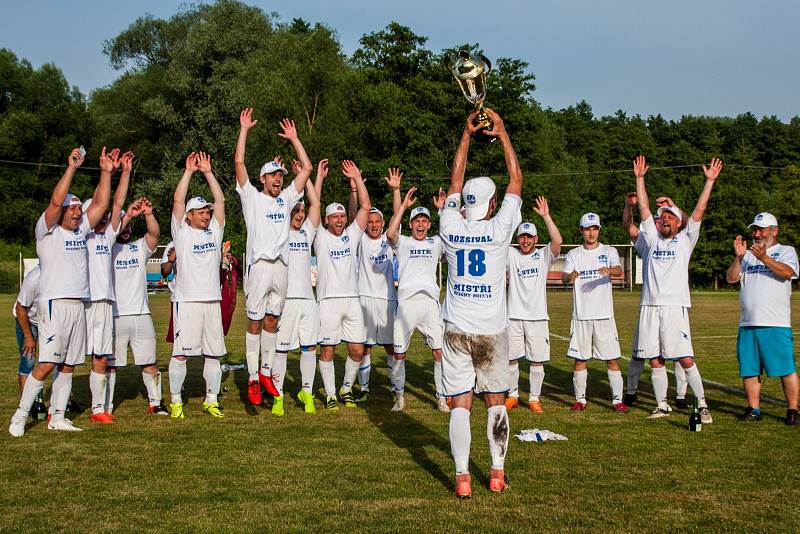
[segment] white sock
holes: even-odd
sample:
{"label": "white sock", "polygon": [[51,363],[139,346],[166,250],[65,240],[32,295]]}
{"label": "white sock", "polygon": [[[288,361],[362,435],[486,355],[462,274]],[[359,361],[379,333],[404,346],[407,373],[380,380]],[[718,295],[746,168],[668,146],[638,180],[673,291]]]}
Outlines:
{"label": "white sock", "polygon": [[276,350],[276,334],[262,330],[260,337],[261,355],[261,373],[266,376],[270,376],[273,361]]}
{"label": "white sock", "polygon": [[51,404],[53,408],[51,422],[56,422],[64,419],[66,408],[69,398],[71,392],[73,373],[66,373],[62,372],[52,381]]}
{"label": "white sock", "polygon": [[436,395],[437,399],[441,397],[443,393],[442,372],[442,361],[434,361],[434,371],[433,371],[435,387]]}
{"label": "white sock", "polygon": [[681,366],[680,362],[676,361],[674,366],[674,370],[676,386],[676,397],[679,398],[685,399],[687,391],[688,386],[688,382],[686,372],[682,366]]}
{"label": "white sock", "polygon": [[667,409],[668,405],[666,401],[667,397],[668,381],[666,369],[664,366],[657,368],[653,367],[651,377],[655,399],[656,399],[659,408]]}
{"label": "white sock", "polygon": [[641,376],[646,362],[642,359],[632,358],[629,363],[627,371],[627,386],[626,393],[631,394],[635,394],[637,391]]}
{"label": "white sock", "polygon": [[451,410],[449,426],[449,435],[451,447],[451,452],[455,462],[456,474],[465,474],[469,472],[469,459],[471,443],[470,412],[466,409],[461,407],[456,407]]}
{"label": "white sock", "polygon": [[359,363],[352,359],[348,356],[345,361],[345,368],[343,380],[343,384],[341,388],[341,393],[346,393],[352,390],[352,386],[356,380],[359,368]]}
{"label": "white sock", "polygon": [[622,402],[623,380],[621,371],[607,370],[607,373],[612,394],[612,404],[616,405]]}
{"label": "white sock", "polygon": [[327,361],[319,360],[319,368],[326,396],[328,398],[336,396],[335,381],[335,369],[333,361]]}
{"label": "white sock", "polygon": [[159,372],[152,374],[142,371],[142,378],[147,392],[149,405],[152,406],[157,406],[162,402],[161,379],[161,373]]}
{"label": "white sock", "polygon": [[392,368],[395,362],[395,360],[394,353],[387,353],[387,366],[390,370]]}
{"label": "white sock", "polygon": [[259,334],[251,334],[250,332],[246,332],[245,337],[247,367],[250,381],[258,380],[259,359],[260,351],[260,340],[261,338]]}
{"label": "white sock", "polygon": [[308,393],[312,393],[316,370],[316,354],[315,350],[302,350],[300,357],[300,365],[302,389]]}
{"label": "white sock", "polygon": [[392,386],[392,391],[396,394],[402,394],[404,390],[405,378],[405,359],[395,359],[394,364],[390,372],[390,382]]}
{"label": "white sock", "polygon": [[111,414],[113,413],[114,405],[113,401],[114,397],[115,387],[117,375],[116,371],[107,370],[106,377],[107,381],[106,386],[106,392],[104,406],[105,411]]}
{"label": "white sock", "polygon": [[519,398],[519,379],[520,377],[519,364],[518,360],[509,360],[509,390],[508,397]]}
{"label": "white sock", "polygon": [[285,352],[276,352],[272,366],[273,382],[280,395],[283,396],[283,388],[287,365],[288,354]]}
{"label": "white sock", "polygon": [[698,402],[698,407],[702,408],[707,407],[707,405],[704,394],[704,388],[699,370],[694,363],[690,368],[684,369],[687,381]]}
{"label": "white sock", "polygon": [[31,375],[29,375],[24,385],[17,411],[15,415],[17,417],[27,416],[30,411],[31,407],[38,395],[42,392],[44,385],[44,381],[37,380]]}
{"label": "white sock", "polygon": [[213,403],[217,402],[221,384],[222,373],[221,366],[219,359],[215,358],[205,357],[203,374],[206,384],[206,403]]}
{"label": "white sock", "polygon": [[540,399],[545,374],[544,366],[531,364],[529,372],[530,392],[530,400],[535,401]]}
{"label": "white sock", "polygon": [[358,381],[360,385],[362,391],[369,391],[369,383],[371,367],[371,354],[368,353],[363,355],[358,371]]}
{"label": "white sock", "polygon": [[587,379],[588,373],[586,369],[579,371],[573,371],[573,382],[574,390],[576,401],[581,403],[586,404],[586,395]]}
{"label": "white sock", "polygon": [[504,467],[504,461],[507,450],[509,435],[509,423],[507,411],[505,405],[503,404],[496,406],[492,406],[487,409],[487,436],[489,443],[489,448],[492,461],[492,469],[502,470]]}
{"label": "white sock", "polygon": [[104,411],[104,407],[106,394],[106,385],[107,381],[105,373],[99,373],[92,370],[89,377],[89,383],[91,395],[91,410],[93,415],[101,413]]}
{"label": "white sock", "polygon": [[170,385],[171,401],[174,404],[182,403],[181,392],[187,371],[187,360],[180,360],[173,357],[170,360],[168,367],[168,372]]}

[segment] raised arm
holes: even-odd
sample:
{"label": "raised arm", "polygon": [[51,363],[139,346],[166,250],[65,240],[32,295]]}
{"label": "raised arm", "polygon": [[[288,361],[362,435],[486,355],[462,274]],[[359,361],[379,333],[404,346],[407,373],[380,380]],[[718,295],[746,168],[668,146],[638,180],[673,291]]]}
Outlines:
{"label": "raised arm", "polygon": [[185,170],[176,188],[173,199],[172,215],[179,223],[183,220],[185,213],[186,197],[192,175],[198,170],[197,161],[197,153],[192,151],[187,158],[185,164]]}
{"label": "raised arm", "polygon": [[502,118],[497,113],[487,107],[485,111],[493,123],[493,129],[484,131],[486,134],[498,138],[501,142],[503,148],[506,165],[509,175],[509,183],[505,193],[521,196],[522,192],[523,175],[514,149],[504,125]]}
{"label": "raised arm", "polygon": [[357,194],[359,207],[355,219],[354,219],[362,230],[366,228],[367,221],[371,205],[369,194],[362,178],[360,170],[352,160],[343,160],[342,165],[342,169],[344,176],[353,181],[357,190]]}
{"label": "raised arm", "polygon": [[302,193],[305,189],[305,185],[309,178],[312,170],[312,164],[298,136],[295,124],[292,120],[285,118],[280,123],[282,131],[279,136],[290,141],[300,162],[301,166],[301,170],[294,179],[295,186],[298,193]]}
{"label": "raised arm", "polygon": [[726,272],[726,281],[730,284],[734,284],[740,281],[742,261],[747,249],[747,242],[743,239],[741,235],[737,235],[733,243],[735,254],[734,260],[728,268]]}
{"label": "raised arm", "polygon": [[234,158],[235,170],[235,174],[238,185],[242,188],[249,180],[245,162],[245,156],[247,137],[250,129],[256,125],[257,121],[252,118],[252,108],[245,108],[240,114],[240,126]]}
{"label": "raised arm", "polygon": [[461,193],[463,187],[469,149],[472,134],[479,130],[482,126],[473,124],[474,119],[478,116],[479,111],[474,111],[467,117],[464,131],[463,132],[454,159],[451,174],[450,184],[447,195],[449,196],[453,194]]}
{"label": "raised arm", "polygon": [[637,202],[637,196],[635,192],[631,192],[626,195],[622,217],[622,222],[623,228],[631,240],[634,241],[638,238],[639,231],[633,220],[633,207]]}
{"label": "raised arm", "polygon": [[151,202],[147,198],[143,197],[140,199],[141,213],[144,215],[147,229],[145,240],[149,249],[154,250],[156,249],[160,235],[160,228],[156,218],[153,213],[153,207]]}
{"label": "raised arm", "polygon": [[722,160],[717,158],[713,158],[708,166],[703,165],[702,169],[706,178],[705,183],[691,216],[694,221],[699,222],[702,220],[715,181],[722,169]]}
{"label": "raised arm", "polygon": [[417,192],[417,187],[411,187],[406,194],[398,209],[394,211],[386,232],[387,239],[393,247],[399,243],[400,229],[402,222],[403,213],[416,202],[416,197],[413,195]]}
{"label": "raised arm", "polygon": [[111,213],[111,228],[121,229],[120,222],[121,213],[124,205],[129,187],[129,181],[132,170],[134,156],[133,152],[129,151],[122,155],[120,161],[122,170],[119,182],[115,191],[113,201]]}
{"label": "raised arm", "polygon": [[205,177],[213,197],[214,203],[214,216],[220,226],[225,226],[225,199],[224,194],[219,184],[212,171],[211,159],[210,155],[204,152],[199,152],[197,158],[197,163],[198,169]]}
{"label": "raised arm", "polygon": [[635,176],[636,188],[636,193],[641,220],[646,220],[652,216],[649,205],[649,200],[646,189],[645,182],[645,175],[649,169],[644,156],[640,155],[633,161],[633,171]]}
{"label": "raised arm", "polygon": [[358,191],[355,183],[353,179],[350,179],[350,192],[348,196],[348,200],[347,211],[348,222],[355,220],[358,212]]}
{"label": "raised arm", "polygon": [[91,228],[94,228],[102,219],[108,209],[111,195],[111,175],[114,169],[118,168],[120,164],[120,150],[116,148],[107,153],[104,146],[100,158],[100,179],[93,196],[93,200],[86,213],[84,214]]}
{"label": "raised arm", "polygon": [[310,181],[306,181],[306,196],[308,202],[306,208],[307,217],[309,221],[314,228],[319,228],[321,217],[321,200],[317,194],[315,186]]}
{"label": "raised arm", "polygon": [[329,170],[329,164],[328,159],[323,159],[319,161],[317,168],[317,172],[314,184],[314,188],[321,203],[322,194],[322,190],[325,178],[327,177]]}
{"label": "raised arm", "polygon": [[79,148],[75,148],[71,152],[67,159],[68,165],[64,173],[57,183],[51,196],[50,202],[45,210],[44,215],[46,225],[48,230],[57,224],[61,214],[62,206],[73,180],[75,172],[82,164],[84,160],[84,156]]}
{"label": "raised arm", "polygon": [[399,210],[402,200],[400,193],[400,185],[402,180],[403,174],[398,168],[390,168],[388,172],[388,176],[384,178],[385,181],[392,192],[392,209],[393,213]]}
{"label": "raised arm", "polygon": [[563,240],[558,228],[550,215],[548,203],[546,197],[540,196],[535,199],[534,212],[542,218],[545,224],[550,240],[549,246],[552,254],[554,257],[558,257]]}

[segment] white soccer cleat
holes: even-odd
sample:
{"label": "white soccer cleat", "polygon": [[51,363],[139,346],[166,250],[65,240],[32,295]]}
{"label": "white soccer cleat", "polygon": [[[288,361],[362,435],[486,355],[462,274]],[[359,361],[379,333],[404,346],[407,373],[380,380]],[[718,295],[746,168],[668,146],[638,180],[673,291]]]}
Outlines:
{"label": "white soccer cleat", "polygon": [[20,417],[16,415],[13,416],[10,424],[8,430],[11,435],[15,437],[20,437],[24,435],[27,416]]}
{"label": "white soccer cleat", "polygon": [[79,432],[83,429],[74,426],[71,420],[65,418],[65,419],[57,421],[52,421],[48,425],[48,430],[58,431]]}
{"label": "white soccer cleat", "polygon": [[701,423],[704,424],[709,424],[713,423],[713,419],[708,408],[706,407],[702,407],[704,408],[700,408],[699,413],[701,419]]}
{"label": "white soccer cleat", "polygon": [[437,408],[440,412],[444,412],[447,413],[451,411],[449,405],[448,407],[447,399],[444,397],[439,397],[437,403]]}
{"label": "white soccer cleat", "polygon": [[668,417],[670,415],[670,411],[666,410],[662,408],[657,408],[646,417],[649,419],[655,419],[664,417]]}
{"label": "white soccer cleat", "polygon": [[391,409],[391,411],[396,412],[400,412],[404,411],[405,405],[405,401],[404,396],[399,396],[401,397],[397,397],[396,401]]}

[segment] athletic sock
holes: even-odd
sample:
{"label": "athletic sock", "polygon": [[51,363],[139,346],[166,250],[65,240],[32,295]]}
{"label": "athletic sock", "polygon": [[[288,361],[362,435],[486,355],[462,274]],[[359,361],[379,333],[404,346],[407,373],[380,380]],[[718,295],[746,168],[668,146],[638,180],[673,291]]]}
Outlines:
{"label": "athletic sock", "polygon": [[449,435],[452,455],[455,462],[456,474],[465,474],[469,472],[469,459],[471,443],[470,413],[467,409],[460,407],[456,407],[451,410],[449,426]]}
{"label": "athletic sock", "polygon": [[442,397],[443,393],[442,372],[442,361],[434,361],[434,376],[435,390],[437,399]]}
{"label": "athletic sock", "polygon": [[627,371],[627,384],[626,393],[631,395],[637,392],[641,376],[646,362],[642,359],[632,358],[629,363]]}
{"label": "athletic sock", "polygon": [[369,383],[371,367],[371,355],[368,353],[363,355],[358,371],[358,380],[360,387],[362,391],[369,391]]}
{"label": "athletic sock", "polygon": [[260,335],[261,357],[261,373],[266,376],[271,376],[271,369],[276,349],[276,334],[262,330]]}
{"label": "athletic sock", "polygon": [[623,380],[621,371],[607,370],[607,373],[612,395],[612,404],[614,405],[618,404],[622,402]]}
{"label": "athletic sock", "polygon": [[390,370],[393,366],[395,361],[394,353],[387,353],[387,366]]}
{"label": "athletic sock", "polygon": [[186,359],[180,360],[174,357],[171,357],[168,367],[168,371],[171,397],[171,403],[175,404],[182,403],[181,390],[186,376],[187,370]]}
{"label": "athletic sock", "polygon": [[704,393],[704,388],[699,370],[695,364],[685,370],[686,379],[693,392],[698,404],[698,408],[706,408],[707,406]]}
{"label": "athletic sock", "polygon": [[73,373],[68,373],[62,372],[52,381],[51,404],[53,408],[51,420],[54,423],[64,419],[66,408],[69,398],[71,392]]}
{"label": "athletic sock", "polygon": [[148,397],[148,402],[150,406],[157,406],[162,402],[161,383],[161,373],[157,372],[153,374],[143,371],[142,372],[142,379],[146,389]]}
{"label": "athletic sock", "polygon": [[501,470],[504,468],[504,461],[507,450],[509,435],[509,424],[506,406],[502,404],[497,406],[492,406],[487,409],[487,436],[489,443],[489,448],[492,461],[492,469]]}
{"label": "athletic sock", "polygon": [[390,382],[392,386],[392,391],[397,394],[404,392],[405,378],[405,359],[396,359],[390,373]]}
{"label": "athletic sock", "polygon": [[674,371],[676,386],[676,398],[685,399],[687,391],[688,385],[687,377],[686,372],[682,366],[679,361],[676,361],[674,367]]}
{"label": "athletic sock", "polygon": [[44,385],[44,381],[36,379],[30,374],[25,382],[18,407],[15,417],[27,417],[33,404],[37,397],[42,392]]}
{"label": "athletic sock", "polygon": [[106,370],[106,377],[107,380],[106,385],[106,393],[104,403],[104,410],[112,415],[114,407],[113,401],[114,397],[115,387],[117,375],[116,371]]}
{"label": "athletic sock", "polygon": [[656,399],[659,408],[663,409],[667,409],[668,405],[666,401],[667,397],[668,381],[666,368],[662,366],[657,368],[653,366],[651,377],[655,399]]}
{"label": "athletic sock", "polygon": [[260,345],[261,336],[258,334],[253,334],[249,332],[246,332],[245,337],[247,369],[248,371],[250,381],[258,380]]}
{"label": "athletic sock", "polygon": [[761,409],[759,408],[751,408],[752,413],[755,415],[761,415]]}
{"label": "athletic sock", "polygon": [[335,369],[333,361],[324,361],[320,359],[319,362],[319,368],[325,392],[327,398],[336,397],[335,380]]}
{"label": "athletic sock", "polygon": [[107,378],[105,373],[99,373],[92,370],[89,377],[89,383],[91,395],[91,411],[93,415],[95,415],[103,412],[105,403]]}
{"label": "athletic sock", "polygon": [[280,395],[283,396],[283,388],[287,365],[287,360],[288,354],[285,352],[276,352],[273,362],[272,369],[273,382]]}
{"label": "athletic sock", "polygon": [[341,392],[344,393],[350,392],[358,374],[359,366],[359,362],[357,362],[348,356],[345,361],[345,368],[343,380],[343,384],[341,388]]}
{"label": "athletic sock", "polygon": [[511,360],[509,363],[509,391],[508,396],[510,397],[519,398],[519,376],[520,378],[519,364],[518,360]]}
{"label": "athletic sock", "polygon": [[302,350],[300,357],[300,366],[302,389],[308,393],[312,393],[316,370],[316,354],[315,350]]}
{"label": "athletic sock", "polygon": [[532,364],[529,371],[530,393],[530,401],[538,401],[541,395],[542,387],[545,375],[544,366]]}
{"label": "athletic sock", "polygon": [[573,382],[574,390],[576,401],[581,403],[586,404],[586,392],[588,371],[585,369],[573,372]]}
{"label": "athletic sock", "polygon": [[211,404],[217,402],[221,384],[222,373],[221,366],[219,359],[215,358],[205,357],[203,374],[206,384],[206,402]]}

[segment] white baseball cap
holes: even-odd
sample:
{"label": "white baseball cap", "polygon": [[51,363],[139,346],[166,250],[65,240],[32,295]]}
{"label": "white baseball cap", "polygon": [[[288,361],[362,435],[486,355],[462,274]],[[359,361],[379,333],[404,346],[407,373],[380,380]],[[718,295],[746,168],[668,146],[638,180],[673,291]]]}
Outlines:
{"label": "white baseball cap", "polygon": [[76,196],[70,193],[68,193],[65,197],[62,203],[62,207],[67,207],[75,205],[81,205],[81,200]]}
{"label": "white baseball cap", "polygon": [[289,173],[284,166],[273,160],[268,162],[263,165],[260,172],[260,176],[264,176],[266,174],[270,174],[275,172],[280,171],[285,175]]}
{"label": "white baseball cap", "polygon": [[379,215],[382,218],[384,218],[384,216],[382,212],[376,207],[372,207],[369,212],[370,214],[374,213]]}
{"label": "white baseball cap", "polygon": [[294,204],[293,209],[299,206],[304,207],[305,207],[305,204],[304,199],[301,198]]}
{"label": "white baseball cap", "polygon": [[676,216],[679,222],[682,222],[683,216],[681,210],[677,206],[673,205],[666,205],[658,208],[656,213],[656,217],[660,217],[663,212],[667,211]]}
{"label": "white baseball cap", "polygon": [[754,227],[764,228],[774,226],[778,227],[778,222],[775,216],[767,212],[763,212],[756,215],[753,221],[748,227]]}
{"label": "white baseball cap", "polygon": [[325,217],[338,213],[346,214],[346,210],[344,206],[340,203],[335,202],[330,204],[326,208],[325,213]]}
{"label": "white baseball cap", "polygon": [[481,220],[487,215],[490,201],[494,196],[496,191],[496,187],[492,179],[488,177],[483,176],[470,179],[464,185],[462,191],[462,196],[464,200],[465,210],[465,218],[469,221]]}
{"label": "white baseball cap", "polygon": [[523,222],[518,228],[517,232],[517,236],[524,235],[537,236],[537,230],[534,224],[526,222]]}
{"label": "white baseball cap", "polygon": [[580,228],[588,228],[594,226],[601,227],[600,220],[599,216],[595,213],[589,212],[583,215],[580,220]]}
{"label": "white baseball cap", "polygon": [[199,209],[207,207],[212,210],[214,209],[214,205],[203,198],[198,196],[192,198],[187,202],[185,212],[187,213],[193,210]]}
{"label": "white baseball cap", "polygon": [[430,221],[431,217],[429,210],[426,207],[419,206],[412,209],[410,213],[409,221],[413,220],[419,216],[426,216]]}

